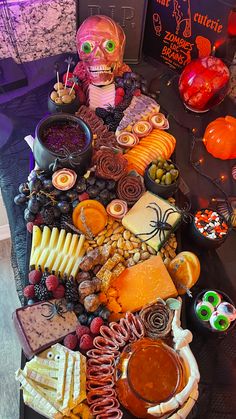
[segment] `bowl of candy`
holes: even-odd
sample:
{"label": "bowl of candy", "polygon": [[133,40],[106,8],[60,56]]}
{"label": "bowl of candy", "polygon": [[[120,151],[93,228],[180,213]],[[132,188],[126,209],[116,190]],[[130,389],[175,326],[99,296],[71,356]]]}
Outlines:
{"label": "bowl of candy", "polygon": [[234,303],[229,296],[222,291],[217,290],[213,289],[208,289],[202,291],[195,296],[192,303],[191,308],[191,319],[196,329],[200,332],[207,334],[214,334],[220,336],[222,336],[232,331],[236,324],[236,309]]}
{"label": "bowl of candy", "polygon": [[62,83],[61,82],[57,82],[56,84],[55,82],[53,89],[50,93],[48,97],[48,109],[50,113],[69,113],[73,114],[79,109],[80,103],[79,99],[74,89],[66,86]]}
{"label": "bowl of candy", "polygon": [[229,84],[230,75],[228,67],[219,58],[212,56],[208,56],[203,58],[199,58],[190,62],[184,69],[179,80],[179,89],[180,95],[186,108],[194,112],[205,112],[217,105],[224,99],[227,93]]}
{"label": "bowl of candy", "polygon": [[170,160],[166,160],[161,157],[156,158],[158,159],[152,161],[147,167],[145,171],[144,178],[144,182],[147,189],[155,194],[160,196],[163,198],[167,198],[172,196],[177,191],[179,184],[180,179],[179,174],[179,170],[175,163]]}
{"label": "bowl of candy", "polygon": [[190,227],[190,233],[191,237],[197,245],[203,248],[210,249],[214,249],[220,247],[226,239],[230,231],[230,226],[224,216],[213,209],[209,208],[199,210],[195,213],[192,221]]}
{"label": "bowl of candy", "polygon": [[38,124],[35,131],[35,139],[33,145],[33,152],[35,160],[39,167],[43,170],[48,170],[49,168],[54,171],[60,168],[66,168],[73,169],[77,174],[82,175],[85,173],[91,161],[92,153],[92,134],[90,129],[84,121],[77,117],[69,114],[57,113],[43,118]]}

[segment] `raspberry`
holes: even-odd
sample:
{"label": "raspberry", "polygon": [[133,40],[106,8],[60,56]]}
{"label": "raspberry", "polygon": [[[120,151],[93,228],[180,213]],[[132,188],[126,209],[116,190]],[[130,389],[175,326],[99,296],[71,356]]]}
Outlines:
{"label": "raspberry", "polygon": [[123,96],[119,95],[116,95],[115,100],[115,106],[119,105],[123,100]]}
{"label": "raspberry", "polygon": [[28,299],[31,299],[35,297],[35,294],[34,285],[29,285],[25,287],[23,292],[24,296]]}
{"label": "raspberry", "polygon": [[35,218],[33,224],[35,225],[39,225],[43,224],[43,218],[41,214],[39,213],[38,213]]}
{"label": "raspberry", "polygon": [[28,277],[30,284],[33,284],[34,285],[39,283],[42,277],[42,275],[41,271],[37,270],[32,270],[31,272],[30,270]]}
{"label": "raspberry", "polygon": [[59,284],[59,280],[58,280],[57,276],[53,275],[49,275],[46,279],[46,288],[50,291],[55,291]]}
{"label": "raspberry", "polygon": [[78,343],[78,339],[76,335],[72,334],[68,334],[64,339],[63,343],[65,347],[67,347],[69,349],[74,350],[76,347]]}
{"label": "raspberry", "polygon": [[90,330],[89,327],[82,325],[79,324],[76,328],[76,334],[79,339],[84,335],[86,334],[88,335],[90,334]]}
{"label": "raspberry", "polygon": [[28,222],[26,225],[27,231],[30,233],[32,233],[34,224],[33,222]]}
{"label": "raspberry", "polygon": [[57,299],[63,298],[65,294],[65,289],[63,285],[61,283],[53,292],[53,297]]}
{"label": "raspberry", "polygon": [[100,317],[95,317],[91,322],[90,326],[90,330],[92,334],[97,335],[99,334],[100,330],[100,328],[104,323],[103,319]]}
{"label": "raspberry", "polygon": [[85,200],[89,199],[89,194],[86,192],[83,193],[79,195],[78,196],[80,202]]}
{"label": "raspberry", "polygon": [[86,351],[93,348],[93,339],[90,334],[85,334],[81,337],[80,342],[80,349]]}
{"label": "raspberry", "polygon": [[124,96],[125,93],[123,88],[122,87],[118,87],[116,90],[116,95],[123,96]]}
{"label": "raspberry", "polygon": [[140,96],[141,94],[141,90],[140,89],[136,89],[133,94],[135,96]]}

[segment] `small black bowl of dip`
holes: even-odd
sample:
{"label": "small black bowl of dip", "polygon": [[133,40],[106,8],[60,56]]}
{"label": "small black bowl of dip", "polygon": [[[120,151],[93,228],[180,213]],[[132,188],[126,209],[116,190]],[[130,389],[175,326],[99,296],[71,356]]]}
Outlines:
{"label": "small black bowl of dip", "polygon": [[41,120],[36,127],[35,134],[35,139],[33,145],[33,152],[35,160],[40,169],[45,170],[56,170],[60,168],[70,168],[77,172],[77,174],[82,175],[85,173],[90,164],[92,156],[92,133],[88,125],[81,119],[73,115],[63,113],[60,113],[47,116]]}

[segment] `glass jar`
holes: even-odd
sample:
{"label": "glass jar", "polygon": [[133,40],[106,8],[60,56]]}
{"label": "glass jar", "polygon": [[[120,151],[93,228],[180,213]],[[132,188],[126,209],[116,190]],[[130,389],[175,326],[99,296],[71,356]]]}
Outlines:
{"label": "glass jar", "polygon": [[[121,355],[116,368],[116,389],[120,403],[135,416],[139,418],[154,418],[146,412],[148,408],[167,401],[183,389],[185,382],[185,376],[184,365],[178,354],[170,347],[160,340],[155,341],[148,338],[143,338],[132,344],[127,345]],[[163,418],[167,417],[171,412],[168,412],[168,415],[159,416]]]}

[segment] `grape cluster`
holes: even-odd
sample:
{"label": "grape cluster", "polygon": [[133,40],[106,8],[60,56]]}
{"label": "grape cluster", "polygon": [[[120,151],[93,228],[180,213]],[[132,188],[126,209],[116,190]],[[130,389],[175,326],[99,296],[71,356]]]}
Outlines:
{"label": "grape cluster", "polygon": [[37,172],[35,171],[31,176],[29,182],[20,184],[19,189],[19,194],[14,199],[15,204],[19,205],[23,204],[27,205],[24,212],[24,217],[26,222],[34,222],[40,225],[47,225],[51,227],[55,226],[60,227],[60,220],[62,215],[68,215],[71,224],[71,216],[73,208],[73,201],[78,198],[78,194],[76,190],[72,189],[68,191],[61,191],[55,188],[52,183],[52,173],[43,171]]}
{"label": "grape cluster", "polygon": [[114,199],[116,199],[116,182],[112,180],[107,180],[96,177],[94,173],[90,173],[90,175],[86,180],[84,177],[80,178],[77,182],[76,189],[79,194],[83,194],[86,193],[88,199],[94,199],[106,206]]}

